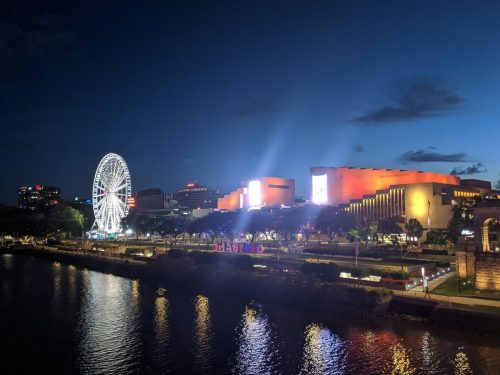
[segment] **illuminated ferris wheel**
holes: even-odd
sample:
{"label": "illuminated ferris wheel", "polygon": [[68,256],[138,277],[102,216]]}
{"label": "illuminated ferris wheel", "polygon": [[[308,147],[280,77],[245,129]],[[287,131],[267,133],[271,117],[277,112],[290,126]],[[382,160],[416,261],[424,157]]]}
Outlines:
{"label": "illuminated ferris wheel", "polygon": [[131,197],[131,180],[129,171],[126,162],[120,155],[113,153],[108,153],[100,161],[96,171],[93,183],[93,188],[92,201],[95,220],[93,227],[99,231],[110,234],[119,232],[121,228],[120,220],[128,214],[129,208],[129,200]]}

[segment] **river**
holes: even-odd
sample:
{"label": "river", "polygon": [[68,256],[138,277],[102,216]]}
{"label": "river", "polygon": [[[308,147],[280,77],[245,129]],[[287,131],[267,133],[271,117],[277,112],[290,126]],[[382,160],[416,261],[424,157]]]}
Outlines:
{"label": "river", "polygon": [[351,321],[346,317],[314,317],[306,312],[259,305],[258,301],[237,302],[220,299],[216,301],[205,295],[187,295],[168,289],[164,290],[140,280],[134,280],[26,256],[0,255],[0,373],[7,374],[227,374],[500,374],[500,333],[487,336],[432,327],[424,324],[397,320],[372,323]]}

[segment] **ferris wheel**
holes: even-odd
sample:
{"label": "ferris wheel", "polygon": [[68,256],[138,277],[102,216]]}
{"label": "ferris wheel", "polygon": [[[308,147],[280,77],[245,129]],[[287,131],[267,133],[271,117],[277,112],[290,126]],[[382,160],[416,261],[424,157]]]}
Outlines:
{"label": "ferris wheel", "polygon": [[113,153],[108,153],[100,161],[96,171],[93,183],[93,188],[92,201],[95,220],[93,227],[99,231],[110,234],[119,232],[121,228],[120,220],[127,215],[130,207],[129,200],[131,197],[131,180],[129,171],[126,162],[120,155]]}

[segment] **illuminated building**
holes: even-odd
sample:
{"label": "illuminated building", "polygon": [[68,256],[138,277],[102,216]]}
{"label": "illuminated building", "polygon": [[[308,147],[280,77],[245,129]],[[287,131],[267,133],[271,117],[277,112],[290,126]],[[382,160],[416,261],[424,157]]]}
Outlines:
{"label": "illuminated building", "polygon": [[445,229],[452,215],[452,207],[467,199],[480,195],[495,195],[499,194],[491,189],[491,183],[486,181],[471,179],[462,180],[458,177],[439,173],[401,170],[358,168],[331,168],[315,167],[311,169],[312,193],[312,201],[317,204],[338,205],[362,221],[370,222],[397,216],[408,219],[413,218],[418,220],[425,229]]}
{"label": "illuminated building", "polygon": [[293,206],[295,199],[295,181],[292,179],[273,177],[262,177],[260,178],[251,180],[245,183],[244,186],[218,199],[217,208],[223,211],[233,211],[241,209],[256,209],[264,207],[283,206]]}
{"label": "illuminated building", "polygon": [[40,209],[52,206],[58,204],[60,201],[60,189],[57,187],[44,187],[38,184],[32,187],[22,187],[18,190],[18,194],[17,207],[22,209],[26,209],[33,210]]}
{"label": "illuminated building", "polygon": [[[462,200],[486,193],[484,188],[474,188],[470,186],[441,184],[440,183],[421,183],[398,185],[391,186],[387,189],[377,191],[373,194],[365,195],[360,199],[351,200],[348,204],[339,205],[362,221],[375,221],[396,216],[404,217],[408,219],[413,218],[417,219],[425,229],[445,229],[452,216],[452,207],[459,204]],[[491,194],[498,194],[490,190]]]}
{"label": "illuminated building", "polygon": [[217,205],[218,192],[205,186],[201,186],[194,182],[190,182],[185,187],[180,189],[174,193],[173,198],[178,202],[179,206],[185,207],[191,209],[199,209],[215,208]]}
{"label": "illuminated building", "polygon": [[168,208],[170,208],[177,205],[177,202],[172,199],[172,194],[162,192],[162,190],[158,188],[150,188],[139,192],[134,195],[134,208],[131,204],[131,208],[136,211],[157,210]]}
{"label": "illuminated building", "polygon": [[173,199],[173,194],[165,192],[158,188],[151,188],[139,192],[130,198],[129,202],[132,212],[142,215],[153,217],[178,216],[186,217],[191,215],[191,210],[185,207],[180,207],[177,201]]}
{"label": "illuminated building", "polygon": [[440,173],[406,170],[380,169],[343,167],[339,168],[329,167],[311,167],[310,172],[312,183],[312,203],[332,205],[345,204],[354,199],[362,199],[364,195],[373,194],[378,190],[389,189],[390,186],[406,184],[429,183],[436,183],[452,185],[460,185],[460,180],[458,177]]}

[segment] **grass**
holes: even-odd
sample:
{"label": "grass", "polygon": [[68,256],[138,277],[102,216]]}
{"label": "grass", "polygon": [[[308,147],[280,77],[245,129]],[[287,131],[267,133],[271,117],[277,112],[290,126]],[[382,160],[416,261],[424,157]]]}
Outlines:
{"label": "grass", "polygon": [[484,312],[492,314],[500,315],[500,308],[491,306],[477,305],[466,305],[454,303],[451,303],[451,307],[462,310],[475,311],[480,312]]}
{"label": "grass", "polygon": [[445,281],[433,290],[432,293],[443,295],[457,296],[480,297],[492,299],[500,299],[500,291],[478,290],[474,289],[470,284],[465,285],[461,284],[460,294],[458,288],[458,279],[456,275],[451,277]]}

